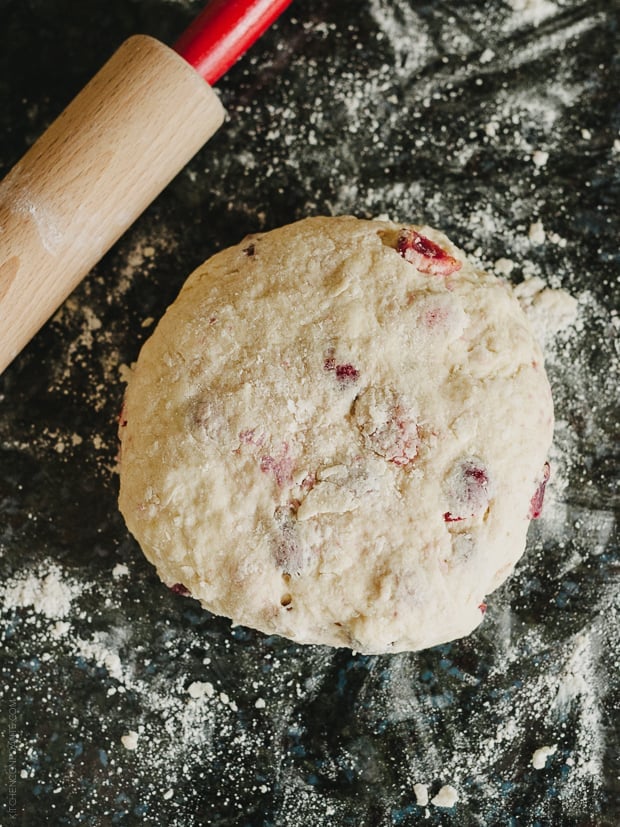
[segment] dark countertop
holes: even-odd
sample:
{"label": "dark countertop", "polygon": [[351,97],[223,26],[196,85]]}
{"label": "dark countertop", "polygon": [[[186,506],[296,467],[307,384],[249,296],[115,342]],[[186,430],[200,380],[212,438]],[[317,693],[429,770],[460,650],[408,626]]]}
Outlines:
{"label": "dark countertop", "polygon": [[[523,0],[459,3],[406,0],[299,0],[218,86],[229,121],[108,254],[0,379],[0,587],[2,619],[0,706],[3,825],[214,825],[368,827],[395,825],[616,825],[620,820],[617,756],[619,679],[617,512],[618,271],[620,126],[617,3]],[[311,214],[333,213],[424,221],[441,228],[486,266],[508,273],[513,282],[535,277],[578,298],[577,321],[544,342],[558,418],[552,462],[554,472],[543,519],[532,525],[527,552],[512,578],[490,597],[485,622],[470,638],[420,653],[378,657],[294,644],[235,627],[164,588],[125,529],[116,507],[116,419],[123,393],[121,375],[191,270],[207,256],[253,232]],[[0,171],[3,175],[123,40],[138,31],[172,42],[202,6],[189,0],[1,0],[0,5]],[[431,798],[448,783],[459,795],[454,808],[417,805],[414,784],[426,784]],[[532,755],[541,747],[553,748],[542,769],[533,768]]]}

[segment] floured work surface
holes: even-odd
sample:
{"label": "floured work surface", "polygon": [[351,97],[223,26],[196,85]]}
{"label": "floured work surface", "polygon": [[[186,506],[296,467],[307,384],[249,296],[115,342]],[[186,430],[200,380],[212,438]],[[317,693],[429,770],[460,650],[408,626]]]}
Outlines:
{"label": "floured work surface", "polygon": [[[102,263],[0,381],[0,544],[2,571],[2,760],[10,770],[1,823],[15,811],[27,823],[70,824],[270,825],[513,824],[617,824],[617,772],[618,622],[613,447],[617,439],[617,173],[620,139],[612,119],[619,79],[610,66],[617,43],[610,4],[528,1],[438,5],[371,0],[365,3],[306,2],[290,12],[220,86],[230,121]],[[545,512],[530,532],[528,550],[514,577],[492,596],[482,627],[466,640],[416,654],[369,656],[286,643],[212,618],[191,600],[164,589],[128,535],[116,508],[115,433],[123,388],[119,378],[191,269],[217,250],[253,233],[311,214],[373,215],[437,225],[485,266],[516,283],[543,340],[558,419]],[[140,29],[171,41],[198,9],[188,2],[90,3],[70,12],[52,2],[33,19],[25,8],[12,9],[1,32],[0,87],[4,173],[124,37]]]}

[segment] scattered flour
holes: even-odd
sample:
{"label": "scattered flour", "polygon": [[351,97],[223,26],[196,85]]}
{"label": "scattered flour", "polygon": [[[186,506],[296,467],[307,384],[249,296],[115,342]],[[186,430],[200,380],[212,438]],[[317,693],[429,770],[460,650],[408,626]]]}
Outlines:
{"label": "scattered flour", "polygon": [[451,785],[443,785],[439,791],[431,800],[431,804],[437,807],[444,808],[453,808],[456,804],[459,798],[457,790]]}
{"label": "scattered flour", "polygon": [[[51,619],[62,618],[66,617],[71,610],[73,601],[82,594],[83,588],[77,581],[64,577],[60,567],[55,564],[50,564],[46,571],[45,567],[17,576],[0,586],[0,596],[4,610],[15,609],[25,607],[32,607],[35,612]],[[59,623],[54,628],[62,628]]]}
{"label": "scattered flour", "polygon": [[515,267],[515,262],[511,259],[503,257],[495,261],[493,268],[495,272],[498,276],[509,276]]}
{"label": "scattered flour", "polygon": [[[298,214],[331,211],[413,220],[423,205],[429,223],[453,222],[452,236],[485,266],[518,283],[518,295],[544,346],[546,362],[554,378],[560,409],[546,506],[531,553],[531,575],[521,578],[523,593],[509,593],[490,608],[477,647],[493,649],[489,674],[466,670],[473,650],[458,665],[449,651],[441,656],[450,677],[429,690],[421,680],[420,659],[394,658],[389,664],[352,659],[360,694],[347,696],[347,728],[353,733],[341,751],[333,738],[319,757],[330,787],[358,769],[352,751],[356,734],[365,748],[384,727],[415,733],[423,749],[389,769],[402,777],[408,803],[426,807],[439,779],[452,779],[431,800],[439,808],[463,791],[473,790],[483,812],[499,812],[505,798],[500,769],[516,791],[527,785],[527,773],[552,780],[568,822],[582,820],[597,796],[610,743],[604,711],[612,672],[618,667],[617,599],[612,582],[599,590],[594,611],[586,622],[569,612],[566,621],[578,628],[559,633],[543,610],[554,611],[565,581],[581,584],[613,540],[615,516],[600,498],[577,506],[566,493],[589,491],[584,478],[595,459],[600,430],[595,409],[618,393],[618,360],[610,355],[620,330],[619,316],[584,290],[569,296],[565,286],[582,281],[571,263],[572,240],[560,204],[549,205],[536,189],[563,147],[562,126],[591,94],[588,78],[570,63],[575,41],[601,24],[602,11],[581,16],[547,0],[507,0],[497,24],[506,34],[535,27],[546,36],[521,39],[506,50],[482,40],[452,19],[438,35],[408,2],[371,0],[369,7],[379,46],[389,47],[397,64],[364,63],[363,70],[293,53],[288,71],[306,79],[309,99],[301,102],[278,83],[281,100],[268,101],[269,136],[245,135],[257,106],[231,94],[229,140],[243,146],[242,155],[219,160],[221,180],[235,180],[229,170],[251,178],[254,191],[277,200],[276,177],[299,188]],[[12,640],[32,656],[32,669],[19,674],[24,696],[37,699],[48,723],[63,714],[55,683],[72,666],[85,671],[93,697],[70,725],[113,759],[130,781],[148,791],[143,802],[158,813],[163,801],[178,806],[185,784],[228,788],[230,810],[242,803],[232,790],[246,789],[254,801],[288,784],[279,805],[280,823],[340,824],[348,816],[341,794],[320,796],[301,778],[313,756],[299,757],[313,723],[304,710],[341,694],[331,656],[312,651],[281,659],[262,643],[251,680],[237,666],[244,644],[218,630],[210,659],[204,657],[205,629],[177,628],[156,618],[163,656],[155,663],[134,628],[143,620],[141,607],[128,614],[129,567],[119,564],[98,581],[46,559],[31,569],[16,572],[0,585],[0,607]],[[0,436],[10,450],[53,455],[69,465],[91,450],[106,473],[111,465],[109,432],[104,424],[115,417],[109,389],[117,385],[127,343],[127,316],[105,310],[121,306],[139,281],[150,278],[161,254],[174,249],[175,239],[164,226],[125,238],[121,264],[94,274],[54,317],[67,347],[52,368],[49,392],[93,412],[97,430],[91,433],[68,419],[30,434],[7,428]],[[523,183],[514,176],[499,198],[479,183],[470,202],[448,202],[446,194],[424,180],[429,159],[441,158],[442,174],[461,178],[464,169],[478,169],[488,153],[523,160]],[[43,779],[54,789],[71,788],[72,764],[46,768],[44,747],[25,730],[19,734],[20,778],[34,787]],[[558,71],[527,89],[511,86],[509,75],[555,51]],[[233,217],[242,213],[261,226],[272,219],[266,201],[247,202],[233,192],[218,196]],[[481,92],[480,106],[461,116],[458,130],[442,130],[442,110],[450,116],[470,83]],[[292,29],[323,40],[353,36],[330,23],[301,21]],[[67,818],[85,823],[99,803],[79,788]],[[552,593],[536,599],[544,546],[553,557]],[[268,751],[278,755],[278,778],[247,772]],[[464,722],[456,702],[474,692],[477,696]],[[592,149],[593,130],[578,123],[572,131]],[[591,354],[593,328],[610,377]],[[382,157],[387,173],[372,178],[372,157]],[[559,252],[558,267],[544,266],[549,244]],[[401,174],[398,160],[415,154],[420,161]],[[152,310],[146,308],[135,324],[150,327]],[[555,14],[566,16],[563,26],[545,28]],[[171,827],[185,827],[184,814],[171,817]],[[534,606],[534,618],[524,622],[523,605]],[[186,172],[190,179],[202,173],[198,161]],[[13,690],[6,679],[0,694],[6,700]],[[497,68],[508,84],[491,84]],[[478,740],[458,739],[462,731],[479,734]],[[620,137],[609,150],[617,162]],[[430,783],[410,785],[411,774]],[[535,773],[535,755],[547,772]],[[248,89],[255,70],[249,57]],[[221,774],[219,783],[209,774],[215,766]],[[370,150],[359,151],[360,133]],[[531,741],[534,718],[539,745]],[[399,744],[413,750],[408,734]],[[174,0],[189,11],[190,0]],[[549,648],[549,628],[557,637]]]}
{"label": "scattered flour", "polygon": [[557,752],[557,744],[552,746],[544,746],[538,749],[533,753],[531,762],[533,767],[538,770],[544,769],[547,763],[547,759]]}
{"label": "scattered flour", "polygon": [[413,785],[413,789],[416,799],[416,803],[418,806],[425,807],[429,804],[429,794],[427,785],[422,783],[417,783]]}
{"label": "scattered flour", "polygon": [[548,0],[507,0],[508,4],[515,12],[515,22],[537,25],[558,11],[558,6]]}
{"label": "scattered flour", "polygon": [[534,164],[538,167],[543,167],[547,164],[549,157],[549,153],[545,151],[541,150],[536,150],[532,156],[532,160]]}
{"label": "scattered flour", "polygon": [[532,243],[536,245],[540,245],[544,243],[546,238],[546,235],[543,224],[541,221],[531,223],[529,229],[528,236]]}
{"label": "scattered flour", "polygon": [[187,690],[190,697],[196,699],[205,696],[210,698],[214,696],[215,692],[212,682],[204,682],[196,681],[191,683]]}
{"label": "scattered flour", "polygon": [[121,742],[125,749],[132,751],[137,749],[138,745],[139,736],[137,732],[133,731],[129,731],[129,732],[121,737]]}
{"label": "scattered flour", "polygon": [[124,678],[123,665],[119,655],[116,650],[116,643],[112,636],[106,632],[94,632],[91,639],[84,639],[76,637],[74,643],[74,650],[76,654],[94,663],[98,666],[105,668],[110,677],[120,681]]}

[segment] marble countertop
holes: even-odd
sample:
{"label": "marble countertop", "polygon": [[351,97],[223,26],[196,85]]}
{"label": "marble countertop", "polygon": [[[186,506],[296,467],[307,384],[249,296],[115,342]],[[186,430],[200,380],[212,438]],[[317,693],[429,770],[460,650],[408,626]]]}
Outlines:
{"label": "marble countertop", "polygon": [[[620,820],[617,760],[619,679],[617,516],[619,163],[620,157],[618,14],[612,3],[570,0],[440,1],[396,0],[296,0],[274,28],[217,84],[228,121],[97,266],[0,379],[0,606],[2,617],[0,704],[1,823],[29,825],[205,825],[257,827],[387,827],[393,825],[616,825]],[[526,554],[511,579],[489,598],[484,624],[469,638],[423,652],[376,657],[292,643],[237,627],[164,588],[130,536],[117,510],[116,420],[123,396],[122,373],[196,264],[247,234],[309,215],[346,213],[424,222],[441,228],[485,268],[548,290],[532,311],[544,348],[558,416],[544,517],[531,526]],[[32,0],[2,3],[0,34],[0,172],[3,176],[126,36],[144,32],[171,43],[201,8],[190,0]],[[558,320],[556,296],[576,298],[576,316]]]}

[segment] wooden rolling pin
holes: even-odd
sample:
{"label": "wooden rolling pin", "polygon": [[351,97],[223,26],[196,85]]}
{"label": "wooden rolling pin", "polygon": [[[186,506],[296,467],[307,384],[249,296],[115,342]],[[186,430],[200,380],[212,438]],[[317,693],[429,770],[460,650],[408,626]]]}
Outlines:
{"label": "wooden rolling pin", "polygon": [[213,0],[171,49],[153,38],[137,35],[127,40],[0,183],[0,374],[15,357],[85,275],[222,124],[225,112],[211,87],[292,1],[290,0]]}

